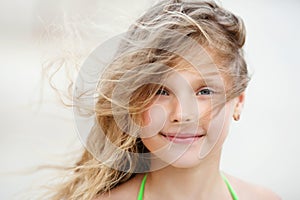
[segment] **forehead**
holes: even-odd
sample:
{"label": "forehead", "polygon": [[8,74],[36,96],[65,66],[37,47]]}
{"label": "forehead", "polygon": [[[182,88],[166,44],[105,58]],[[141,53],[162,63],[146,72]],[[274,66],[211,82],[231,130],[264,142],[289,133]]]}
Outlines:
{"label": "forehead", "polygon": [[172,60],[171,65],[170,65],[173,70],[177,72],[181,72],[184,71],[192,73],[202,78],[203,79],[210,79],[214,77],[215,78],[220,77],[218,78],[223,78],[223,74],[219,68],[217,64],[214,63],[212,59],[208,59],[206,58],[198,60],[197,59],[187,60],[183,58],[179,57],[176,57],[176,58]]}
{"label": "forehead", "polygon": [[171,72],[179,72],[186,71],[194,74],[199,77],[198,80],[200,80],[207,85],[218,85],[219,87],[228,88],[232,85],[232,81],[233,77],[228,74],[228,69],[225,68],[222,63],[226,63],[221,61],[221,57],[218,57],[216,53],[210,53],[214,51],[209,50],[204,53],[193,54],[192,53],[190,57],[186,56],[185,58],[178,56],[171,60],[169,64],[171,68]]}

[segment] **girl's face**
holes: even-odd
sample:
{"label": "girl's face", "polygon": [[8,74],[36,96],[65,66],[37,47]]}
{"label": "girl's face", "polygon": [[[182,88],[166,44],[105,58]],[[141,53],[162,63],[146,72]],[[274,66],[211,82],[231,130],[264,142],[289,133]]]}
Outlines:
{"label": "girl's face", "polygon": [[157,92],[154,100],[143,114],[143,119],[144,125],[142,129],[141,137],[144,144],[152,153],[166,163],[178,167],[185,168],[194,166],[198,164],[205,158],[209,157],[214,152],[219,152],[228,131],[233,114],[239,110],[243,103],[243,94],[225,103],[224,82],[219,75],[201,76],[199,72],[193,69],[187,70],[185,69],[175,70],[167,76],[162,88]]}

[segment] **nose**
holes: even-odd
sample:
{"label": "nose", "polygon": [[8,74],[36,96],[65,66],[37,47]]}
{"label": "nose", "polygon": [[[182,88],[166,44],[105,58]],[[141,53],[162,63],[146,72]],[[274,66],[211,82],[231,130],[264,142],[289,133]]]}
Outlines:
{"label": "nose", "polygon": [[173,123],[185,123],[194,122],[197,118],[197,103],[195,100],[184,98],[176,99],[174,98],[172,103],[171,106],[170,121]]}

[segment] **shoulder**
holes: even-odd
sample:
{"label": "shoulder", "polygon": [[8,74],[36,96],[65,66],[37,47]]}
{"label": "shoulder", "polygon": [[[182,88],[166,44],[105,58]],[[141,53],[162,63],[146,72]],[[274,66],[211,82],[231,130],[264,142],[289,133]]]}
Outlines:
{"label": "shoulder", "polygon": [[242,180],[232,176],[225,174],[225,175],[228,179],[228,180],[236,192],[239,198],[241,199],[248,200],[248,199],[251,200],[255,199],[256,200],[281,200],[281,199],[277,194],[272,191],[268,189]]}
{"label": "shoulder", "polygon": [[120,199],[124,200],[128,200],[137,199],[138,194],[141,182],[142,182],[143,176],[142,174],[139,174],[137,175],[128,181],[122,184],[111,190],[111,191],[96,198],[95,200],[120,200]]}

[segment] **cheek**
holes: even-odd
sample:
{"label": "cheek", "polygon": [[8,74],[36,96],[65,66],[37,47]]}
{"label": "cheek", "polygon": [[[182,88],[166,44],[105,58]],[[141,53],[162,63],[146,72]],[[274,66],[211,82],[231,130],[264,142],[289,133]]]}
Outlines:
{"label": "cheek", "polygon": [[200,124],[201,128],[207,131],[211,122],[213,118],[213,108],[211,104],[211,102],[200,102],[202,103],[198,103],[197,118],[198,116],[197,120],[199,121],[199,126]]}
{"label": "cheek", "polygon": [[154,135],[155,135],[162,130],[166,122],[167,118],[167,113],[163,106],[156,104],[155,104],[151,106],[150,105],[149,109],[142,114],[143,123],[142,132],[142,136],[146,137],[150,137]]}
{"label": "cheek", "polygon": [[230,103],[228,103],[222,108],[212,113],[212,119],[210,123],[210,132],[216,137],[223,135],[221,136],[226,136],[228,132],[229,127],[231,122],[232,112],[232,107]]}
{"label": "cheek", "polygon": [[144,112],[142,116],[143,118],[143,127],[142,127],[140,136],[144,145],[151,151],[149,152],[154,152],[162,148],[165,144],[161,139],[159,135],[158,134],[163,128],[165,124],[167,117],[166,111],[162,106],[155,104],[157,105],[152,105],[148,110]]}
{"label": "cheek", "polygon": [[232,113],[233,113],[231,104],[227,103],[225,106],[220,109],[215,109],[211,114],[211,119],[206,125],[207,130],[207,134],[206,141],[205,141],[200,153],[199,157],[202,158],[206,157],[210,152],[215,151],[213,152],[218,152],[219,150],[222,146],[228,134],[231,122]]}

